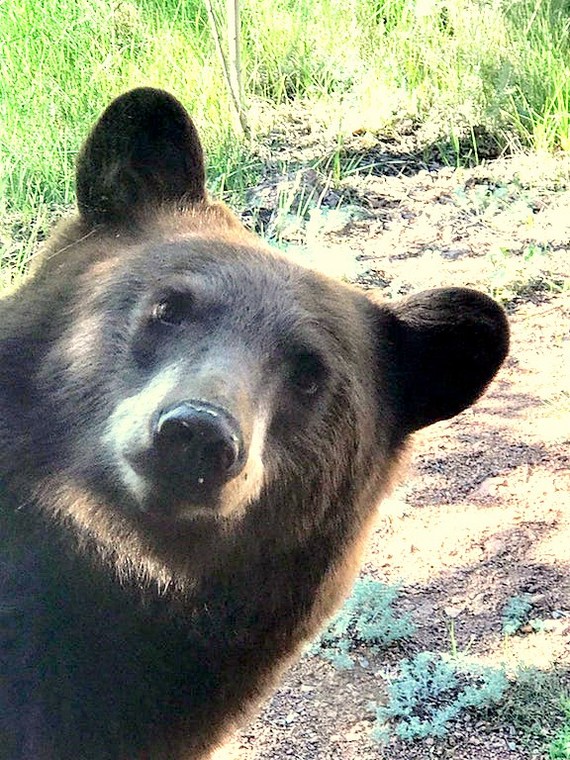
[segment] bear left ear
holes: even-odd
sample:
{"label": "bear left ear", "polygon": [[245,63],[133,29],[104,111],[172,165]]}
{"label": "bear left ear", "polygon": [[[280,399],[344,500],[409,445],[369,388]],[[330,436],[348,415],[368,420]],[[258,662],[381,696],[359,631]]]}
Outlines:
{"label": "bear left ear", "polygon": [[383,341],[388,341],[388,356],[383,361],[385,374],[385,363],[388,358],[387,382],[392,396],[398,422],[407,434],[438,421],[452,417],[476,401],[495,375],[508,353],[509,341],[509,328],[504,310],[492,299],[477,291],[461,288],[446,288],[422,292],[405,300],[388,310],[392,314],[387,321],[382,320]]}
{"label": "bear left ear", "polygon": [[175,98],[166,92],[150,88],[139,88],[123,94],[111,103],[97,122],[80,153],[77,163],[77,196],[79,209],[83,218],[94,224],[106,223],[123,224],[139,216],[146,210],[168,203],[184,202],[189,203],[197,202],[205,198],[205,174],[203,152],[197,132],[187,112]]}

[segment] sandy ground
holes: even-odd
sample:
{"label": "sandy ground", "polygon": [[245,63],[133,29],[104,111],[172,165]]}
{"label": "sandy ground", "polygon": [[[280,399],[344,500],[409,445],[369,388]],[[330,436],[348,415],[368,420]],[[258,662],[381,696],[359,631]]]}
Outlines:
{"label": "sandy ground", "polygon": [[[457,649],[473,659],[497,666],[503,663],[512,675],[522,666],[536,666],[567,685],[570,666],[570,266],[570,166],[562,160],[521,156],[493,161],[473,169],[450,169],[406,151],[406,144],[386,145],[368,135],[362,148],[357,134],[352,150],[374,167],[368,176],[353,175],[332,190],[318,171],[304,170],[284,176],[272,175],[252,193],[252,208],[245,220],[272,232],[291,254],[318,268],[373,291],[373,297],[388,298],[438,285],[458,284],[479,287],[504,300],[511,317],[513,350],[487,395],[474,407],[417,435],[410,464],[401,484],[379,508],[377,524],[361,572],[388,584],[402,584],[397,611],[410,613],[418,629],[411,639],[379,655],[365,652],[353,670],[339,671],[318,657],[306,655],[291,671],[257,720],[233,741],[225,756],[245,760],[412,759],[439,757],[463,759],[516,760],[546,756],[538,741],[529,739],[518,723],[501,715],[466,715],[443,740],[426,739],[412,744],[392,739],[386,746],[369,738],[373,717],[368,704],[386,700],[386,687],[402,659],[423,650],[450,653],[453,625]],[[540,633],[529,629],[507,639],[502,632],[502,611],[509,598],[523,594],[532,600],[532,616],[543,621]],[[320,137],[309,132],[297,152],[312,151]],[[554,707],[538,693],[538,721]],[[289,149],[278,132],[270,148],[278,154]],[[320,202],[308,213],[301,203],[310,196]]]}

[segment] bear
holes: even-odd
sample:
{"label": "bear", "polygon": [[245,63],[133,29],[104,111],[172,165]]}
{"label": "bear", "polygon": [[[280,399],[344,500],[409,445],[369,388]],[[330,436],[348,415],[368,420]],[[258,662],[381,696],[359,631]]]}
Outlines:
{"label": "bear", "polygon": [[77,158],[77,215],[59,224],[23,282],[0,302],[0,758],[16,760],[204,760],[251,714],[285,669],[341,603],[357,573],[359,557],[383,495],[389,491],[414,431],[459,413],[481,396],[508,353],[509,329],[503,309],[487,296],[466,288],[442,288],[412,295],[396,303],[378,304],[362,291],[304,268],[271,249],[205,190],[204,152],[192,120],[179,101],[165,91],[140,87],[116,98],[101,115]]}

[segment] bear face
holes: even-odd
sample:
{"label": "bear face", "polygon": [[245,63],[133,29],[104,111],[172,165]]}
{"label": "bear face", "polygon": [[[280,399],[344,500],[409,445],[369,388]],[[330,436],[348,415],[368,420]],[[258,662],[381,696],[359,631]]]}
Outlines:
{"label": "bear face", "polygon": [[[411,433],[459,412],[478,398],[499,368],[508,350],[508,327],[502,310],[487,296],[463,288],[430,290],[393,305],[378,305],[356,290],[290,263],[244,229],[227,208],[206,196],[202,149],[193,124],[181,105],[165,92],[143,88],[117,98],[100,118],[79,156],[77,178],[79,216],[58,229],[24,285],[0,302],[0,480],[3,492],[0,602],[14,609],[11,639],[2,663],[9,675],[0,701],[0,735],[7,735],[11,758],[201,758],[266,690],[280,669],[337,606],[355,572],[358,549]],[[23,681],[17,665],[24,660],[33,665]],[[23,589],[13,578],[28,577]]]}

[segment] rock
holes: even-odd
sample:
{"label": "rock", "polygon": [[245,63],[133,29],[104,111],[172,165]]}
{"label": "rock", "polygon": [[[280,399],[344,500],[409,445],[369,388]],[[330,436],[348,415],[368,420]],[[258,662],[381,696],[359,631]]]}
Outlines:
{"label": "rock", "polygon": [[452,619],[456,619],[464,611],[465,607],[464,606],[458,607],[460,606],[446,606],[444,609],[445,614]]}
{"label": "rock", "polygon": [[473,490],[472,495],[478,498],[485,498],[497,496],[500,487],[507,485],[507,479],[501,476],[487,478],[480,483],[478,487]]}

